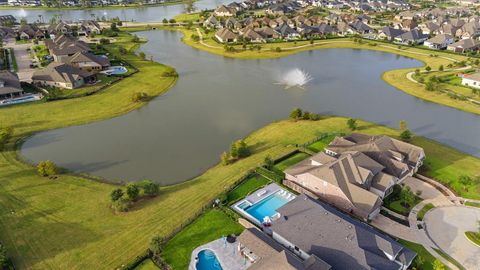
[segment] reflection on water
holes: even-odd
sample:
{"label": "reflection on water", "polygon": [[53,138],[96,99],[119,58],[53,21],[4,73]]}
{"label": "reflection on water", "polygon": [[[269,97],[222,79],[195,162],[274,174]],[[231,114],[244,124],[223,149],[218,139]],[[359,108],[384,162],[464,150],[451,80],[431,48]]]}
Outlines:
{"label": "reflection on water", "polygon": [[[201,173],[217,162],[220,154],[227,149],[230,143],[271,122],[288,117],[289,112],[296,106],[314,113],[341,115],[362,119],[397,128],[400,120],[404,119],[415,133],[434,139],[475,155],[480,156],[480,117],[412,97],[386,84],[380,77],[385,70],[420,66],[421,62],[387,53],[363,50],[339,49],[328,49],[305,52],[278,59],[243,60],[220,57],[188,47],[180,41],[181,33],[167,31],[150,31],[136,34],[150,41],[139,48],[155,60],[175,67],[181,76],[176,86],[141,109],[120,117],[96,123],[44,132],[34,136],[25,143],[21,153],[35,161],[50,159],[61,165],[80,172],[86,172],[116,180],[137,180],[148,178],[163,184],[178,183]],[[307,71],[313,79],[307,85],[308,91],[284,90],[284,86],[272,83],[278,80],[278,76],[296,68]]]}

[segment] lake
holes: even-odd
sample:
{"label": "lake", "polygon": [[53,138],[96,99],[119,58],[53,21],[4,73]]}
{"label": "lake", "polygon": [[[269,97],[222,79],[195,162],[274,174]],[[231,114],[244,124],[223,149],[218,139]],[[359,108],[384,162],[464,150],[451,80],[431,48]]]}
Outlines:
{"label": "lake", "polygon": [[[136,33],[141,37],[150,40],[139,49],[157,61],[175,67],[180,75],[178,82],[169,92],[156,98],[143,108],[113,119],[84,125],[43,132],[35,135],[25,142],[21,150],[22,155],[33,161],[49,159],[61,166],[75,171],[101,176],[113,181],[132,181],[148,178],[165,185],[181,182],[200,174],[219,161],[220,154],[227,149],[230,143],[273,121],[287,118],[292,108],[299,107],[316,113],[348,116],[394,127],[404,118],[414,133],[428,137],[474,155],[480,156],[480,117],[454,109],[421,100],[406,94],[385,83],[380,77],[385,70],[421,66],[419,61],[392,54],[374,51],[347,49],[327,49],[304,52],[278,59],[256,60],[245,60],[225,58],[194,49],[182,43],[180,33],[159,30]],[[285,73],[296,68],[307,71],[313,79],[304,89],[294,88],[286,89],[277,83]]]}
{"label": "lake", "polygon": [[[182,4],[177,5],[155,6],[145,7],[95,9],[74,9],[52,10],[30,9],[24,9],[20,8],[16,9],[0,9],[0,15],[13,15],[19,20],[22,18],[26,18],[30,22],[34,22],[39,20],[42,22],[48,22],[52,17],[56,16],[66,21],[71,21],[88,20],[94,18],[100,18],[103,16],[108,19],[117,17],[124,21],[151,22],[160,22],[165,18],[169,19],[179,14],[184,13],[186,9],[186,5]],[[222,0],[201,0],[194,3],[195,10],[213,9],[217,6],[225,3],[229,3],[232,1]]]}

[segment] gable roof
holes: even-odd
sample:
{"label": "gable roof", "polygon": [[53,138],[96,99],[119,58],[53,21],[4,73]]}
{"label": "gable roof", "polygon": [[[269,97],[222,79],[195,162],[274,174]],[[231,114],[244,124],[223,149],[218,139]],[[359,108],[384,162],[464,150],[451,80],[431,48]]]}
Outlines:
{"label": "gable roof", "polygon": [[109,66],[110,64],[110,60],[109,62],[108,58],[95,55],[94,54],[89,52],[79,51],[67,59],[66,62],[67,63],[73,64],[83,62],[94,62],[102,66],[103,67]]}
{"label": "gable roof", "polygon": [[[312,199],[306,195],[302,194],[276,210],[282,216],[272,222],[272,231],[309,254],[313,254],[332,266],[333,269],[372,269],[393,270],[402,269],[398,262],[406,261],[405,265],[409,265],[415,256],[415,254],[402,246],[389,237],[370,226],[346,215],[326,204]],[[392,262],[385,254],[395,258]],[[399,255],[404,256],[400,260]]]}
{"label": "gable roof", "polygon": [[70,65],[56,62],[51,62],[46,68],[39,70],[35,71],[32,76],[32,80],[48,81],[73,84],[76,81],[82,78],[92,77],[93,73],[81,70]]}
{"label": "gable roof", "polygon": [[388,37],[392,39],[405,33],[407,31],[401,30],[403,29],[398,29],[391,27],[384,26],[380,31],[380,32],[385,34]]}
{"label": "gable roof", "polygon": [[0,70],[0,81],[3,86],[0,86],[0,94],[6,94],[22,92],[23,91],[17,74],[9,71],[7,70]]}

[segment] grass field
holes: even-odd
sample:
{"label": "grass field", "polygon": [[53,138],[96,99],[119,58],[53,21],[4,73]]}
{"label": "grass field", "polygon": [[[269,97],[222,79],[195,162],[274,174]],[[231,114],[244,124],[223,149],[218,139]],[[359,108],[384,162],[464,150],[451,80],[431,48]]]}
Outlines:
{"label": "grass field", "polygon": [[465,236],[472,242],[476,244],[478,246],[480,246],[480,232],[465,232]]}
{"label": "grass field", "polygon": [[245,180],[238,186],[230,192],[227,195],[227,200],[229,204],[233,203],[248,195],[250,192],[254,191],[270,182],[271,181],[262,176],[255,174]]}
{"label": "grass field", "polygon": [[309,145],[307,148],[308,149],[314,152],[318,152],[316,153],[323,151],[326,146],[335,138],[335,135],[329,135],[324,138],[320,140]]}
{"label": "grass field", "polygon": [[233,234],[238,235],[245,229],[238,223],[219,210],[210,210],[201,216],[179,233],[170,241],[167,243],[162,256],[173,269],[188,269],[192,251],[199,246],[228,235]]}
{"label": "grass field", "polygon": [[282,171],[283,171],[289,167],[296,164],[301,161],[311,156],[303,152],[299,152],[281,161],[274,166],[277,170]]}
{"label": "grass field", "polygon": [[446,260],[454,265],[459,269],[461,270],[465,270],[465,268],[459,263],[450,256],[441,250],[436,248],[434,248],[435,252],[436,252],[442,257]]}
{"label": "grass field", "polygon": [[426,204],[419,212],[418,210],[417,216],[417,220],[423,220],[424,217],[427,212],[435,207],[432,203],[430,203]]}
{"label": "grass field", "polygon": [[135,268],[135,270],[160,270],[160,268],[155,265],[152,260],[148,259],[147,259]]}
{"label": "grass field", "polygon": [[[417,269],[428,270],[434,270],[433,267],[433,262],[437,259],[432,255],[421,245],[401,239],[398,242],[417,253],[417,257],[415,258],[413,263],[412,265],[417,267]],[[445,266],[445,269],[450,269],[449,267]]]}
{"label": "grass field", "polygon": [[480,208],[480,203],[474,202],[466,202],[465,205],[467,206],[476,207]]}

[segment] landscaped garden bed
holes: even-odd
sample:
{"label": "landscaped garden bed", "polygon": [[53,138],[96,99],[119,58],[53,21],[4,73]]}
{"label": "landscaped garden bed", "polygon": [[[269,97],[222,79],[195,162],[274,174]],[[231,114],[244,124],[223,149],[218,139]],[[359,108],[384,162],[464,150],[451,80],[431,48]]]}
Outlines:
{"label": "landscaped garden bed", "polygon": [[425,205],[417,214],[417,220],[423,220],[424,217],[427,212],[435,207],[432,203],[429,203]]}
{"label": "landscaped garden bed", "polygon": [[407,216],[413,207],[417,204],[423,200],[411,191],[409,187],[403,188],[397,184],[393,189],[392,193],[384,199],[384,203],[383,206],[392,211],[401,215]]}
{"label": "landscaped garden bed", "polygon": [[470,232],[472,231],[465,232],[465,236],[472,242],[478,246],[480,246],[480,230],[477,232]]}

